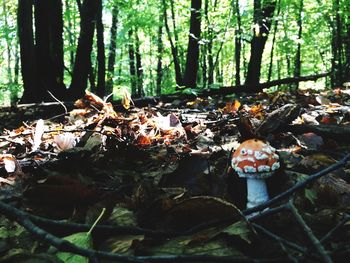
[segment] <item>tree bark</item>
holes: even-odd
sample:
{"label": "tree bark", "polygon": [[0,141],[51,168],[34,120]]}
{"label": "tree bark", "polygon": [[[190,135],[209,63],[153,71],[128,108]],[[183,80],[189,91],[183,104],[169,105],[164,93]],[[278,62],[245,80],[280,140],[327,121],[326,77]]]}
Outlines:
{"label": "tree bark", "polygon": [[240,72],[241,56],[241,46],[242,38],[241,21],[241,17],[239,5],[239,0],[236,0],[235,3],[236,14],[237,22],[237,26],[235,32],[235,65],[236,69],[235,74],[235,82],[236,86],[242,85],[241,84]]}
{"label": "tree bark", "polygon": [[[165,28],[167,33],[171,48],[171,52],[172,54],[175,72],[175,77],[176,85],[179,87],[183,86],[183,79],[180,61],[179,57],[178,52],[177,42],[174,43],[171,34],[167,18],[167,9],[166,0],[162,0],[163,5],[164,21]],[[174,28],[174,33],[176,30],[176,28]]]}
{"label": "tree bark", "polygon": [[157,39],[157,70],[156,89],[156,95],[161,95],[162,86],[161,88],[162,82],[163,73],[162,66],[162,57],[164,50],[163,39],[162,41],[163,35],[163,20],[165,19],[163,14],[160,11],[159,18],[158,34]]}
{"label": "tree bark", "polygon": [[62,5],[61,0],[54,0],[50,1],[42,0],[37,0],[35,3],[35,45],[36,51],[39,80],[43,90],[45,91],[43,99],[46,100],[54,100],[46,91],[50,91],[55,97],[62,100],[65,96],[65,86],[63,82],[64,63],[63,52],[63,28]]}
{"label": "tree bark", "polygon": [[201,0],[191,0],[191,9],[190,26],[188,46],[186,60],[186,66],[184,76],[184,87],[190,87],[195,88],[197,83],[197,76],[199,64],[199,44],[198,42],[200,38],[201,30]]}
{"label": "tree bark", "polygon": [[135,56],[135,51],[132,37],[133,35],[133,31],[131,28],[128,32],[128,38],[129,36],[128,43],[129,62],[130,81],[131,83],[131,93],[132,95],[136,95],[137,93],[137,77],[136,73]]}
{"label": "tree bark", "polygon": [[36,102],[40,101],[44,96],[44,92],[42,88],[38,84],[38,74],[37,70],[34,44],[33,27],[33,22],[32,1],[24,0],[18,0],[18,8],[17,23],[20,48],[21,71],[23,82],[24,90],[23,95],[21,99],[21,103],[25,103]]}
{"label": "tree bark", "polygon": [[[268,73],[268,81],[270,81],[272,76],[273,60],[274,54],[274,50],[276,38],[277,29],[279,20],[277,18],[274,22],[274,30],[271,50],[269,66]],[[277,14],[276,17],[279,17],[280,12],[281,8],[281,2],[282,1],[278,0],[277,6],[278,6]]]}
{"label": "tree bark", "polygon": [[271,19],[272,19],[276,4],[276,1],[269,1],[262,6],[261,4],[261,0],[254,0],[254,22],[253,37],[251,43],[251,51],[250,60],[248,66],[247,78],[245,84],[249,87],[247,91],[250,92],[255,92],[259,91],[257,84],[259,84],[261,71],[262,57],[266,42],[270,31],[271,25]]}
{"label": "tree bark", "polygon": [[112,12],[112,22],[110,32],[110,36],[109,53],[108,57],[107,76],[106,89],[106,93],[109,94],[113,93],[113,84],[114,72],[114,68],[116,57],[116,48],[117,34],[118,18],[118,14],[119,12],[116,3],[113,7]]}
{"label": "tree bark", "polygon": [[140,41],[138,35],[138,30],[136,30],[135,37],[135,54],[136,66],[137,84],[137,96],[140,97],[144,96],[143,83],[143,72],[141,55],[140,50]]}
{"label": "tree bark", "polygon": [[106,72],[105,57],[104,36],[104,27],[102,19],[103,6],[102,1],[98,1],[98,6],[96,24],[97,47],[97,60],[98,64],[97,77],[97,90],[96,94],[100,97],[102,98],[104,97],[106,92],[105,88],[105,78]]}
{"label": "tree bark", "polygon": [[[298,39],[297,50],[295,58],[295,62],[294,77],[299,77],[301,74],[301,46],[302,32],[303,24],[302,26],[303,10],[303,0],[300,0],[298,14],[298,18],[297,23],[299,28],[298,33]],[[298,88],[298,84],[297,82],[295,86],[294,84],[294,88]]]}
{"label": "tree bark", "polygon": [[81,25],[78,43],[76,54],[75,62],[73,70],[73,74],[72,81],[70,87],[70,99],[74,100],[83,96],[87,85],[87,80],[90,67],[91,63],[91,55],[93,40],[96,16],[96,12],[98,7],[98,1],[94,0],[85,0],[81,7]]}

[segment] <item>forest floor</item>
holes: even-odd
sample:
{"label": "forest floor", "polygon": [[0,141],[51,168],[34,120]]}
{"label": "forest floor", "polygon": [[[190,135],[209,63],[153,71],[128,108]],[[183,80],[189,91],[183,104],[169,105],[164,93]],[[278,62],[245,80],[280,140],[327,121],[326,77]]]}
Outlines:
{"label": "forest floor", "polygon": [[[204,98],[189,101],[181,100],[136,109],[127,93],[122,102],[123,110],[115,111],[112,105],[89,93],[67,109],[56,104],[62,114],[42,108],[38,116],[37,106],[1,110],[0,163],[0,262],[89,262],[120,262],[250,262],[254,260],[272,262],[347,262],[350,252],[350,90],[334,89],[321,92],[306,91]],[[232,151],[244,140],[251,138],[265,139],[276,149],[283,163],[281,167],[268,183],[271,200],[254,209],[245,209],[247,192],[245,179],[239,178],[230,167]]]}

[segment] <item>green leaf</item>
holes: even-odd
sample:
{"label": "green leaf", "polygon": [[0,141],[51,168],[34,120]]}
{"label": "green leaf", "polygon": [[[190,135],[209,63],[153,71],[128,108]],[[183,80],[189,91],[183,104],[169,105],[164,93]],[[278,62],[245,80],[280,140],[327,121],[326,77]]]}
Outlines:
{"label": "green leaf", "polygon": [[[66,237],[64,239],[72,243],[77,246],[81,247],[82,248],[92,248],[92,240],[91,235],[86,232],[79,232],[81,233],[76,233]],[[57,252],[57,257],[66,263],[87,263],[89,262],[88,258],[78,255],[67,252]]]}
{"label": "green leaf", "polygon": [[231,236],[238,236],[250,244],[251,242],[252,230],[248,224],[248,222],[242,220],[232,224],[222,231],[222,232],[227,234]]}

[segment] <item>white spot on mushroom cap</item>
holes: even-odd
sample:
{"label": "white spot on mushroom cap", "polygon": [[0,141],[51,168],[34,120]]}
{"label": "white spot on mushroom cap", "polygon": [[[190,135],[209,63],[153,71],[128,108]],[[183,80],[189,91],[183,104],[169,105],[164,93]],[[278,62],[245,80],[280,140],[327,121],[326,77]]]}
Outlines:
{"label": "white spot on mushroom cap", "polygon": [[257,160],[263,160],[268,159],[268,155],[265,153],[261,151],[255,151],[254,155]]}
{"label": "white spot on mushroom cap", "polygon": [[274,159],[279,160],[279,155],[278,154],[274,154],[273,157]]}
{"label": "white spot on mushroom cap", "polygon": [[274,171],[280,168],[280,163],[278,162],[276,162],[272,165],[271,170]]}
{"label": "white spot on mushroom cap", "polygon": [[255,167],[251,166],[247,166],[249,165],[245,166],[244,165],[244,169],[243,167],[245,173],[256,173],[256,171],[257,171]]}
{"label": "white spot on mushroom cap", "polygon": [[267,145],[268,146],[263,147],[262,150],[263,151],[267,153],[267,154],[271,154],[273,150],[272,151],[272,147],[271,147]]}
{"label": "white spot on mushroom cap", "polygon": [[250,149],[248,149],[247,152],[248,155],[253,155],[253,153],[254,151]]}
{"label": "white spot on mushroom cap", "polygon": [[270,172],[270,166],[266,165],[259,165],[257,170],[259,171],[257,172]]}

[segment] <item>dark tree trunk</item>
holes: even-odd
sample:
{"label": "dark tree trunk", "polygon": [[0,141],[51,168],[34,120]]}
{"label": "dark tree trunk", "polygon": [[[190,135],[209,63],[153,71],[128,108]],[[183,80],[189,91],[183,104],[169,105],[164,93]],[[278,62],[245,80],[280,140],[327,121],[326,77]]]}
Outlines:
{"label": "dark tree trunk", "polygon": [[143,83],[143,72],[141,55],[140,50],[140,41],[138,36],[138,32],[136,29],[135,40],[135,53],[136,65],[137,83],[137,96],[140,97],[144,96]]}
{"label": "dark tree trunk", "polygon": [[104,36],[104,27],[102,19],[102,14],[103,8],[102,1],[98,1],[98,6],[96,23],[97,45],[97,60],[98,64],[97,79],[97,95],[101,97],[101,98],[105,96],[106,91],[105,90],[105,70],[106,72],[105,57]]}
{"label": "dark tree trunk", "polygon": [[79,98],[83,96],[87,85],[88,74],[91,66],[91,55],[93,40],[96,17],[96,13],[98,8],[98,1],[94,0],[85,0],[81,7],[81,25],[78,43],[73,71],[73,75],[71,84],[70,89],[70,99],[75,99]]}
{"label": "dark tree trunk", "polygon": [[19,78],[19,67],[20,69],[19,65],[20,57],[18,45],[16,42],[15,51],[15,57],[14,74],[14,84],[18,84]]}
{"label": "dark tree trunk", "polygon": [[133,37],[132,39],[133,34],[133,30],[131,28],[128,33],[128,38],[129,36],[128,43],[129,62],[130,81],[131,83],[131,94],[133,95],[137,95],[137,77],[136,73],[135,56],[135,51],[133,41]]}
{"label": "dark tree trunk", "polygon": [[41,101],[44,96],[44,91],[41,86],[38,85],[38,74],[37,70],[34,43],[33,28],[33,24],[32,1],[26,0],[18,0],[18,17],[17,15],[18,22],[18,34],[19,38],[20,48],[21,70],[24,88],[24,92],[20,102],[24,103],[37,102]]}
{"label": "dark tree trunk", "polygon": [[70,46],[69,57],[69,70],[72,70],[74,63],[74,51],[72,47],[74,47],[75,46],[74,33],[71,31],[74,30],[71,14],[72,10],[70,8],[69,0],[65,0],[66,11],[68,23],[68,28],[66,28],[68,35],[68,41]]}
{"label": "dark tree trunk", "polygon": [[277,7],[278,5],[277,16],[276,14],[277,19],[274,22],[273,36],[272,43],[270,58],[268,73],[268,83],[271,80],[272,74],[273,63],[274,51],[276,39],[276,36],[278,24],[279,19],[278,18],[280,13],[281,7],[281,2],[282,1],[278,0]]}
{"label": "dark tree trunk", "polygon": [[156,89],[156,95],[161,95],[162,85],[163,70],[162,69],[162,56],[164,51],[164,47],[162,38],[163,36],[163,25],[164,15],[160,11],[159,18],[158,34],[157,41],[157,70]]}
{"label": "dark tree trunk", "polygon": [[[298,33],[298,39],[297,50],[295,58],[295,64],[294,73],[294,77],[299,77],[301,74],[301,47],[302,29],[303,25],[302,24],[303,6],[303,0],[300,0],[298,14],[298,18],[297,23],[299,28]],[[297,83],[293,85],[293,88],[297,89],[299,85],[299,83]]]}
{"label": "dark tree trunk", "polygon": [[187,52],[186,60],[186,64],[184,76],[184,87],[195,88],[196,86],[198,69],[199,61],[199,42],[201,30],[201,0],[191,0],[191,12],[190,23],[189,38]]}
{"label": "dark tree trunk", "polygon": [[254,24],[253,37],[251,41],[251,51],[250,60],[248,66],[248,70],[247,74],[246,85],[250,87],[249,90],[251,92],[255,92],[260,91],[257,89],[260,79],[262,57],[265,46],[270,30],[271,25],[271,21],[275,9],[276,3],[275,1],[268,1],[263,7],[261,4],[261,0],[254,0]]}
{"label": "dark tree trunk", "polygon": [[333,12],[335,15],[332,25],[332,70],[331,81],[333,86],[338,86],[342,84],[343,83],[343,79],[342,50],[342,38],[341,29],[340,6],[340,1],[338,0],[334,0],[333,3]]}
{"label": "dark tree trunk", "polygon": [[[169,26],[167,19],[167,9],[166,0],[162,0],[163,5],[164,21],[165,28],[167,33],[171,48],[171,52],[172,54],[175,72],[175,76],[176,84],[178,87],[181,86],[183,86],[183,78],[182,73],[179,56],[178,53],[177,43],[175,40],[175,44],[171,36],[171,34]],[[174,28],[174,33],[176,30],[176,28]]]}
{"label": "dark tree trunk", "polygon": [[118,16],[118,9],[116,3],[113,7],[112,14],[112,22],[110,32],[110,38],[109,53],[108,57],[107,76],[106,89],[106,93],[109,94],[113,93],[113,86],[114,68],[116,57],[116,46],[117,36]]}
{"label": "dark tree trunk", "polygon": [[345,72],[345,81],[350,81],[350,5],[347,5],[346,8],[347,19],[345,20],[347,21],[345,27],[346,25],[346,29],[345,46],[345,55],[346,59]]}
{"label": "dark tree trunk", "polygon": [[237,86],[241,85],[240,73],[241,55],[242,30],[241,29],[241,18],[239,6],[239,0],[236,0],[235,3],[236,14],[237,20],[237,27],[235,31],[235,64],[236,68],[235,79],[235,85]]}
{"label": "dark tree trunk", "polygon": [[[50,91],[57,99],[64,99],[65,93],[65,87],[63,83],[64,62],[63,53],[63,29],[62,6],[61,0],[54,0],[50,1],[44,0],[37,0],[35,3],[35,42],[37,61],[38,71],[40,83],[39,83],[45,91]],[[50,96],[45,94],[44,99],[53,100]]]}

